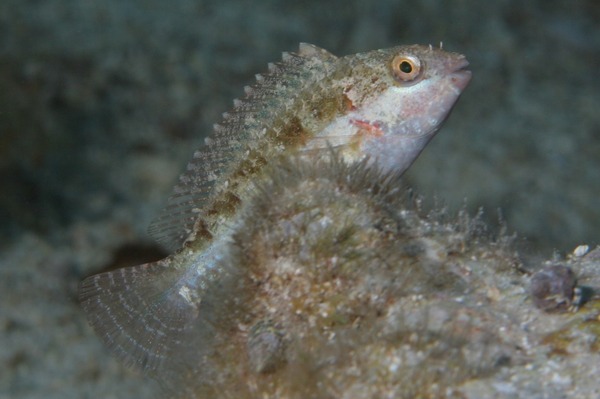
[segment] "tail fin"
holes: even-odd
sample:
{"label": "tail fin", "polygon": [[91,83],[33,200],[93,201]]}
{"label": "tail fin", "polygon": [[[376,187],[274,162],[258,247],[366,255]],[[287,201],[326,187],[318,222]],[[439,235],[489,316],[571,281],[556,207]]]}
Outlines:
{"label": "tail fin", "polygon": [[160,261],[122,269],[89,277],[82,282],[79,295],[83,307],[91,325],[107,346],[129,365],[136,365],[147,371],[154,371],[161,367],[181,345],[185,333],[198,317],[198,305],[182,294],[180,290],[185,279],[185,270],[173,267],[168,258]]}

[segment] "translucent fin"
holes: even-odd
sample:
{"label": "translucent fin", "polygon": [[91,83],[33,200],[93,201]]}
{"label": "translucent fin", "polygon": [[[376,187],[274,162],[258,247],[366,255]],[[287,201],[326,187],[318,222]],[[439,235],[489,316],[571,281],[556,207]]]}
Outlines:
{"label": "translucent fin", "polygon": [[259,141],[267,128],[291,107],[295,98],[301,95],[303,89],[312,83],[321,80],[331,68],[331,62],[337,58],[326,51],[307,44],[301,44],[299,53],[285,53],[282,62],[269,64],[269,72],[257,76],[257,84],[245,88],[246,97],[235,101],[234,108],[224,116],[223,122],[217,125],[212,136],[208,139],[205,146],[194,155],[185,172],[181,176],[167,205],[161,213],[150,225],[149,234],[172,250],[179,248],[191,234],[196,220],[214,191],[216,183],[220,180],[239,163],[244,160],[250,149],[262,149],[269,144]]}
{"label": "translucent fin", "polygon": [[118,270],[89,277],[82,282],[79,293],[81,302],[90,323],[98,335],[111,350],[129,365],[136,365],[147,371],[154,371],[161,367],[179,347],[184,339],[184,334],[198,316],[198,307],[187,299],[180,291],[183,271],[169,266],[168,258],[161,261]]}
{"label": "translucent fin", "polygon": [[324,49],[312,44],[306,43],[300,43],[299,50],[298,54],[303,57],[314,57],[319,58],[325,61],[332,61],[337,59],[337,56]]}

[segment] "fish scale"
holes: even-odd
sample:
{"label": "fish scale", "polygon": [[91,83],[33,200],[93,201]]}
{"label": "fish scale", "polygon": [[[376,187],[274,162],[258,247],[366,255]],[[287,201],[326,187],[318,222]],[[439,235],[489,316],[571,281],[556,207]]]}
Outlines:
{"label": "fish scale", "polygon": [[233,111],[226,113],[202,148],[195,152],[164,210],[150,226],[150,234],[176,251],[160,261],[92,276],[83,281],[80,290],[80,300],[91,324],[100,337],[117,356],[148,371],[184,367],[183,357],[202,357],[210,348],[186,348],[186,336],[206,336],[207,347],[213,335],[215,312],[224,311],[212,301],[211,293],[219,289],[225,275],[237,266],[222,263],[240,210],[267,168],[285,157],[328,157],[332,151],[348,162],[364,160],[375,163],[384,171],[404,172],[434,135],[452,108],[471,77],[464,56],[425,46],[401,46],[338,58],[325,50],[308,44],[301,44],[298,53],[284,53],[282,62],[269,65],[269,73],[257,76],[257,84],[245,88],[246,98],[234,101]]}

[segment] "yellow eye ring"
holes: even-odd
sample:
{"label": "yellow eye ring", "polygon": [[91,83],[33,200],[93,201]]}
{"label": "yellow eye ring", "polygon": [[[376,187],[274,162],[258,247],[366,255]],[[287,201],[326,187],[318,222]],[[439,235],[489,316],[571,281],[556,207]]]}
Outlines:
{"label": "yellow eye ring", "polygon": [[398,55],[393,58],[391,65],[393,75],[396,80],[401,83],[414,81],[421,73],[421,62],[417,57],[404,55]]}

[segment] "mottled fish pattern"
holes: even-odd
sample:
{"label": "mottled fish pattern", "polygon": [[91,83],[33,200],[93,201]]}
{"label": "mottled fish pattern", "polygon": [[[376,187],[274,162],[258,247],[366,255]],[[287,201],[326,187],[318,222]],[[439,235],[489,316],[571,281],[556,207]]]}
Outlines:
{"label": "mottled fish pattern", "polygon": [[111,350],[129,364],[135,364],[148,371],[177,366],[177,355],[205,349],[185,347],[186,334],[210,334],[210,314],[216,309],[210,300],[210,292],[219,288],[219,282],[225,272],[222,260],[236,219],[255,182],[260,180],[267,166],[284,156],[325,157],[333,150],[349,162],[367,159],[386,171],[404,172],[435,134],[471,78],[464,56],[428,46],[402,46],[339,57],[313,45],[301,44],[298,52],[284,54],[281,62],[269,65],[267,74],[257,76],[256,85],[245,88],[245,98],[234,101],[234,108],[225,115],[203,147],[196,152],[175,188],[166,208],[150,226],[150,233],[175,252],[161,261],[92,276],[83,281],[80,290],[80,298],[91,325]]}

